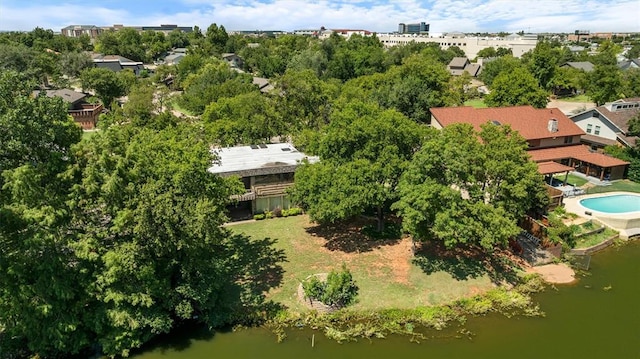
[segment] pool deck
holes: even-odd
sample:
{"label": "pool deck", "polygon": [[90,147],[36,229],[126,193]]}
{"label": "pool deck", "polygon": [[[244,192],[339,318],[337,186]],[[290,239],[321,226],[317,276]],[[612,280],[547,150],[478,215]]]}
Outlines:
{"label": "pool deck", "polygon": [[595,219],[620,232],[621,239],[627,239],[632,236],[640,234],[640,211],[614,214],[615,213],[606,213],[593,210],[584,207],[580,204],[580,200],[591,198],[596,198],[617,195],[633,195],[640,196],[638,193],[624,192],[609,192],[605,193],[586,195],[582,195],[571,198],[564,198],[563,202],[566,210],[586,219]]}

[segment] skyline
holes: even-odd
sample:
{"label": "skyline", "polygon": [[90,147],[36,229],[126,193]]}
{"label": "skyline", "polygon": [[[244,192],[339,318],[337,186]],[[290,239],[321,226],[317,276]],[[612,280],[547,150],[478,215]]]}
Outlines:
{"label": "skyline", "polygon": [[107,1],[77,0],[57,1],[35,0],[27,2],[23,0],[0,0],[0,31],[29,31],[37,27],[51,29],[56,32],[69,25],[86,25],[109,26],[120,23],[129,26],[172,24],[183,26],[198,26],[204,31],[212,23],[225,26],[227,31],[242,30],[275,30],[290,31],[300,29],[339,28],[360,29],[383,33],[396,31],[399,23],[411,23],[423,21],[430,24],[432,34],[455,31],[470,32],[572,32],[578,28],[595,32],[640,32],[640,0],[608,0],[604,1],[586,0],[546,0],[536,1],[514,0],[436,0],[319,0],[307,1],[285,0],[215,0],[133,1],[115,0]]}

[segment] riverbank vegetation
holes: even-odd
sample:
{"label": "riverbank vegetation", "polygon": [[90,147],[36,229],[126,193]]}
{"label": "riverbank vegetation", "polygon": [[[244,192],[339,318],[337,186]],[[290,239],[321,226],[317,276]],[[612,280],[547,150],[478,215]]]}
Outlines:
{"label": "riverbank vegetation", "polygon": [[454,323],[464,324],[468,316],[485,315],[489,313],[499,313],[509,317],[514,315],[533,316],[544,316],[538,305],[533,302],[530,294],[544,289],[544,283],[538,275],[521,277],[521,282],[513,288],[496,288],[482,294],[460,299],[444,305],[426,307],[422,306],[417,306],[410,309],[384,309],[373,311],[369,311],[345,309],[329,313],[319,313],[315,311],[300,313],[295,313],[283,311],[267,322],[267,326],[271,328],[279,341],[285,340],[287,331],[296,328],[309,328],[317,330],[322,330],[326,337],[340,342],[356,340],[360,338],[384,338],[390,335],[406,335],[412,340],[418,341],[425,338],[424,329],[432,329],[441,330]]}

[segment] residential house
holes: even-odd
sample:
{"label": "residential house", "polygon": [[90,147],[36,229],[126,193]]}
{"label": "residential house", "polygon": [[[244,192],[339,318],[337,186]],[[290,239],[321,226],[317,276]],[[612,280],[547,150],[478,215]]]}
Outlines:
{"label": "residential house", "polygon": [[448,65],[448,69],[451,75],[458,76],[462,75],[465,71],[473,77],[477,77],[481,71],[481,65],[472,63],[465,57],[454,57]]}
{"label": "residential house", "polygon": [[594,66],[591,62],[585,61],[583,62],[566,62],[560,65],[559,67],[573,68],[575,69],[582,70],[586,72],[590,72],[594,70]]}
{"label": "residential house", "polygon": [[221,56],[223,60],[227,62],[230,66],[231,68],[236,69],[242,69],[244,66],[244,61],[241,57],[234,53],[223,53]]}
{"label": "residential house", "polygon": [[286,191],[293,184],[294,173],[304,160],[314,163],[320,161],[318,157],[308,156],[298,151],[289,143],[279,143],[275,144],[266,144],[220,148],[213,151],[217,156],[219,161],[207,170],[210,172],[225,177],[237,176],[243,183],[247,193],[233,197],[238,203],[230,209],[232,217],[249,217],[253,214],[274,210],[276,208],[287,209],[292,206]]}
{"label": "residential house", "polygon": [[104,107],[100,104],[92,104],[85,102],[86,94],[68,89],[62,89],[58,90],[37,90],[32,93],[35,97],[42,91],[46,96],[51,98],[56,97],[62,98],[68,105],[68,114],[72,116],[75,122],[85,130],[90,130],[95,129],[99,116],[103,111]]}
{"label": "residential house", "polygon": [[623,70],[636,69],[640,68],[640,58],[635,58],[637,59],[634,59],[622,61],[618,63],[618,67]]}
{"label": "residential house", "polygon": [[173,53],[168,55],[164,58],[164,64],[169,65],[176,65],[187,55],[183,53]]}
{"label": "residential house", "polygon": [[258,86],[259,90],[263,93],[267,93],[273,90],[274,86],[270,84],[269,79],[260,77],[253,77],[252,82],[254,85]]}
{"label": "residential house", "polygon": [[124,70],[132,70],[137,77],[144,70],[144,66],[142,62],[134,61],[118,55],[104,55],[98,54],[93,57],[93,62],[95,67],[102,68],[106,68],[112,71],[117,72]]}
{"label": "residential house", "polygon": [[629,134],[629,121],[635,117],[640,116],[640,98],[630,98],[628,99],[621,99],[571,116],[571,120],[587,134],[580,139],[594,150],[600,150],[609,145],[615,145],[629,147],[635,147],[639,136],[633,136]]}
{"label": "residential house", "polygon": [[601,179],[619,179],[624,177],[628,163],[601,153],[592,152],[590,148],[580,143],[581,136],[586,135],[584,131],[558,109],[535,109],[530,106],[517,106],[511,107],[478,109],[471,107],[432,108],[432,127],[440,129],[455,123],[470,123],[476,130],[480,130],[480,125],[491,122],[495,125],[508,125],[522,135],[529,145],[528,152],[533,160],[538,164],[539,172],[544,175],[550,175],[556,173],[567,173],[574,170]]}

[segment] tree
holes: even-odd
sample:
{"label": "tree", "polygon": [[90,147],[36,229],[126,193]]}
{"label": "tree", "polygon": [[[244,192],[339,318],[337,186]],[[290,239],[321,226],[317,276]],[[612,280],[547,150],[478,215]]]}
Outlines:
{"label": "tree", "polygon": [[393,206],[403,218],[403,227],[419,240],[442,240],[447,247],[476,245],[488,250],[506,243],[509,238],[520,232],[516,222],[527,212],[544,207],[548,200],[542,179],[537,170],[536,164],[530,161],[526,152],[527,143],[518,133],[511,130],[509,126],[499,126],[489,123],[481,126],[481,131],[477,132],[468,124],[458,124],[446,127],[439,132],[432,132],[416,154],[402,177],[399,187],[400,199]]}
{"label": "tree", "polygon": [[616,65],[596,65],[593,71],[588,74],[588,78],[589,82],[587,88],[587,92],[592,100],[599,106],[607,102],[621,98],[623,94],[622,92],[624,83],[623,82],[621,71]]}
{"label": "tree", "polygon": [[547,93],[539,87],[535,78],[524,68],[517,68],[509,73],[502,73],[496,77],[492,84],[491,91],[485,98],[485,103],[489,106],[494,107],[524,105],[530,105],[536,108],[545,108],[548,102]]}
{"label": "tree", "polygon": [[497,53],[495,48],[491,47],[487,47],[482,49],[477,53],[477,57],[486,58],[488,58],[497,57]]}
{"label": "tree", "polygon": [[558,61],[559,55],[557,49],[551,47],[550,43],[543,41],[538,43],[534,49],[532,50],[530,58],[528,62],[528,67],[533,77],[537,80],[540,87],[546,90],[551,90],[553,86],[552,80],[558,65],[559,65]]}
{"label": "tree", "polygon": [[90,89],[94,90],[97,97],[101,100],[105,107],[110,107],[114,99],[126,94],[126,85],[122,82],[117,74],[109,69],[101,68],[90,68],[83,70],[80,77],[81,79],[83,89]]}
{"label": "tree", "polygon": [[224,26],[222,25],[218,26],[216,23],[212,23],[206,30],[206,39],[212,50],[210,53],[213,54],[221,54],[225,48],[229,37]]}
{"label": "tree", "polygon": [[274,104],[271,99],[256,91],[229,98],[222,98],[208,106],[203,113],[202,118],[211,142],[224,146],[233,146],[238,144],[269,143],[272,137],[285,134],[284,126],[279,115],[275,111]]}
{"label": "tree", "polygon": [[74,270],[74,257],[67,249],[67,244],[74,240],[74,236],[58,226],[67,218],[65,190],[70,181],[64,174],[73,161],[72,145],[81,140],[81,130],[67,113],[67,106],[60,98],[50,98],[44,95],[32,96],[33,83],[26,80],[16,72],[4,71],[0,73],[0,172],[0,270],[3,274],[0,278],[0,346],[3,356],[25,356],[25,350],[47,354],[62,352],[75,353],[90,344],[91,338],[84,330],[83,320],[91,316],[84,311],[89,301],[82,287],[92,282],[90,277]]}
{"label": "tree", "polygon": [[91,58],[88,54],[80,52],[68,52],[62,54],[60,58],[60,66],[62,73],[70,77],[79,77],[82,71],[89,68],[93,66],[93,62]]}
{"label": "tree", "polygon": [[378,230],[383,231],[385,209],[396,197],[396,187],[402,172],[422,139],[423,128],[394,110],[382,110],[376,105],[371,103],[353,102],[332,114],[331,121],[327,127],[307,144],[305,151],[321,156],[320,163],[302,165],[296,173],[296,180],[291,193],[293,202],[300,203],[308,212],[312,220],[322,223],[331,223],[349,218],[362,213],[368,209],[375,209],[378,217]]}
{"label": "tree", "polygon": [[515,69],[523,66],[519,59],[515,58],[512,56],[504,56],[487,63],[483,65],[483,69],[479,76],[482,81],[488,86],[491,87],[495,78],[502,73],[508,73],[514,71]]}
{"label": "tree", "polygon": [[202,114],[207,105],[220,99],[226,97],[232,97],[241,94],[258,90],[252,83],[252,77],[246,74],[241,74],[231,70],[227,64],[218,60],[218,61],[206,64],[194,74],[191,75],[181,83],[184,88],[183,94],[178,98],[180,106],[196,114]]}

